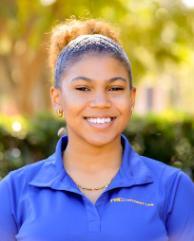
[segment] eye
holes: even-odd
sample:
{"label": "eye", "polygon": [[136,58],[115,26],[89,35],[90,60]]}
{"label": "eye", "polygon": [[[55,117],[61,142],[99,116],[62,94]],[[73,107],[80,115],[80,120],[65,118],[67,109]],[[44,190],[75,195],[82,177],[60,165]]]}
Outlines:
{"label": "eye", "polygon": [[89,88],[87,87],[76,87],[75,89],[79,91],[89,91]]}
{"label": "eye", "polygon": [[124,90],[124,87],[114,86],[116,87],[112,87],[108,90],[113,91],[120,91]]}

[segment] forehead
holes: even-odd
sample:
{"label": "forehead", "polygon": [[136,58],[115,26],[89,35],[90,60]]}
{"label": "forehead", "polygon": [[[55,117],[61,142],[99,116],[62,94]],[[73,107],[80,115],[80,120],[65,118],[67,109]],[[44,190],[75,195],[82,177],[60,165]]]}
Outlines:
{"label": "forehead", "polygon": [[110,55],[94,54],[87,54],[76,60],[70,63],[63,76],[63,80],[77,77],[78,76],[84,76],[91,79],[102,79],[106,80],[107,79],[114,78],[115,76],[119,76],[127,79],[128,81],[128,72],[124,64],[119,60],[115,57],[109,56]]}

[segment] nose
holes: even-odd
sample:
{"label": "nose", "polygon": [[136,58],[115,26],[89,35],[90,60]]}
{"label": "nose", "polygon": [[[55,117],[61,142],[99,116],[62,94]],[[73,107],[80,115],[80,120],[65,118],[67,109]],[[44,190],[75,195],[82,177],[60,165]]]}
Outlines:
{"label": "nose", "polygon": [[99,93],[95,93],[95,96],[94,94],[93,98],[90,103],[90,106],[94,108],[94,107],[101,108],[107,108],[111,107],[111,102],[106,93],[102,92],[97,92]]}

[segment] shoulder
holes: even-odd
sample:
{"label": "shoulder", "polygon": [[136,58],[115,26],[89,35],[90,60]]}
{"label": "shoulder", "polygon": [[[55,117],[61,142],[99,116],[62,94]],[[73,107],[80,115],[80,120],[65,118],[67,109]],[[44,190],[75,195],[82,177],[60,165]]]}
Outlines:
{"label": "shoulder", "polygon": [[53,160],[54,158],[54,154],[45,159],[37,161],[37,162],[26,165],[16,170],[9,172],[0,182],[0,186],[3,185],[7,185],[12,189],[21,189],[33,180],[37,174],[45,165],[49,165]]}
{"label": "shoulder", "polygon": [[168,165],[159,161],[149,158],[143,156],[139,156],[149,170],[153,180],[153,183],[157,186],[160,193],[163,193],[165,199],[168,204],[168,205],[172,205],[176,198],[183,198],[179,194],[180,192],[184,192],[184,196],[187,197],[191,197],[194,201],[194,187],[193,183],[191,179],[186,173],[179,169]]}
{"label": "shoulder", "polygon": [[175,194],[180,185],[184,185],[186,187],[185,188],[189,186],[192,190],[194,187],[193,183],[190,177],[183,171],[182,170],[166,164],[157,160],[150,158],[142,156],[140,156],[141,161],[146,167],[152,178],[154,184],[158,186],[160,191],[164,191],[166,195],[170,195]]}
{"label": "shoulder", "polygon": [[122,134],[122,139],[124,143],[124,153],[123,157],[126,162],[129,166],[125,166],[131,172],[134,177],[147,180],[149,183],[153,183],[153,185],[163,185],[172,183],[176,180],[177,180],[181,177],[185,178],[190,180],[186,173],[185,173],[181,170],[172,166],[168,165],[163,162],[144,156],[139,155],[133,148],[128,141],[128,139],[123,135]]}
{"label": "shoulder", "polygon": [[146,166],[149,170],[153,178],[156,180],[161,177],[167,180],[172,178],[178,175],[180,175],[180,173],[184,173],[179,169],[174,167],[157,160],[143,156],[140,156],[140,157],[142,161]]}
{"label": "shoulder", "polygon": [[[168,216],[165,216],[173,211],[178,214],[187,209],[194,210],[193,206],[194,198],[194,186],[192,181],[190,177],[186,173],[179,169],[168,165],[159,161],[149,158],[140,155],[141,160],[149,171],[153,181],[152,183],[153,185],[153,195],[155,193],[159,200],[162,200],[162,212],[165,218]],[[194,212],[191,216],[194,217]]]}
{"label": "shoulder", "polygon": [[186,184],[194,186],[193,185],[191,178],[183,171],[182,170],[166,164],[157,160],[142,156],[140,156],[141,159],[146,166],[149,170],[154,181],[162,184],[168,187],[166,188],[168,189],[173,186],[178,186],[180,182],[184,182],[186,186]]}

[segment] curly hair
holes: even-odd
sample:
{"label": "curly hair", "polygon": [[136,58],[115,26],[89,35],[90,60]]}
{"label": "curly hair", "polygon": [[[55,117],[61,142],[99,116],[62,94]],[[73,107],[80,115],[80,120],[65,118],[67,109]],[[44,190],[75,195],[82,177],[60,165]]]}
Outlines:
{"label": "curly hair", "polygon": [[98,20],[92,19],[86,20],[84,21],[78,20],[72,19],[74,20],[68,20],[65,22],[56,26],[52,29],[50,41],[49,54],[49,64],[52,69],[55,67],[56,62],[57,58],[64,47],[71,41],[81,35],[94,34],[100,34],[105,36],[109,38],[118,43],[119,43],[119,39],[118,35],[111,25],[106,22]]}
{"label": "curly hair", "polygon": [[69,65],[73,63],[73,61],[77,61],[84,55],[90,53],[100,54],[104,54],[108,55],[117,59],[124,64],[128,72],[129,79],[130,83],[130,89],[132,86],[132,75],[131,66],[127,55],[124,50],[121,46],[119,42],[118,35],[111,25],[105,22],[98,20],[91,19],[83,21],[77,20],[71,20],[56,26],[52,31],[50,42],[49,54],[49,58],[50,66],[54,73],[55,81],[55,87],[60,88],[61,80],[63,74]]}

